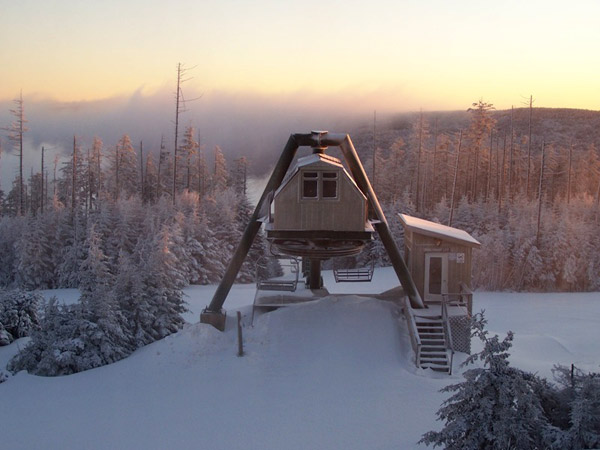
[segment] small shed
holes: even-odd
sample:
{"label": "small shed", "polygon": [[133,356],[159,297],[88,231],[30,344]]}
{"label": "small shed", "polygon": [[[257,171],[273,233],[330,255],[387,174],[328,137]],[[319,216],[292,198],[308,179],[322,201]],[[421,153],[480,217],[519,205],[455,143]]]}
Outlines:
{"label": "small shed", "polygon": [[408,269],[425,304],[441,303],[444,293],[450,298],[471,291],[472,250],[481,246],[479,242],[466,232],[462,230],[403,214],[399,214],[404,230],[405,259]]}

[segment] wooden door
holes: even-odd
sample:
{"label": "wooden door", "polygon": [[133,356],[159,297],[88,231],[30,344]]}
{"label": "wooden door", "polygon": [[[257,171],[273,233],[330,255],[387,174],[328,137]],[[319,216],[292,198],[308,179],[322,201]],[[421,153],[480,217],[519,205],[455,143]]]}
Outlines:
{"label": "wooden door", "polygon": [[448,294],[448,253],[425,253],[425,283],[424,290],[426,302],[442,302],[442,294]]}

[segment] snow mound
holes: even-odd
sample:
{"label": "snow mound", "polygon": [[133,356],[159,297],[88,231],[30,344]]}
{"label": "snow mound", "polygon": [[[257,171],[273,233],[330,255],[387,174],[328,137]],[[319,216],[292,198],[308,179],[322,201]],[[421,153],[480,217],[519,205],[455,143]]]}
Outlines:
{"label": "snow mound", "polygon": [[[90,448],[94,449],[123,448],[137,449],[180,448],[236,449],[241,448],[281,449],[326,448],[330,449],[375,448],[414,448],[421,434],[431,427],[431,415],[442,399],[436,391],[448,381],[415,374],[408,339],[394,314],[394,305],[382,301],[354,296],[330,296],[314,302],[298,305],[255,317],[254,326],[250,326],[249,308],[245,309],[244,326],[245,357],[238,357],[235,315],[229,314],[227,330],[222,333],[205,324],[189,324],[180,332],[140,349],[128,358],[111,365],[65,377],[49,378],[35,377],[22,372],[0,385],[0,420],[3,426],[3,444],[8,448]],[[22,434],[24,417],[31,432]],[[410,415],[402,411],[408,406],[414,411]]]}

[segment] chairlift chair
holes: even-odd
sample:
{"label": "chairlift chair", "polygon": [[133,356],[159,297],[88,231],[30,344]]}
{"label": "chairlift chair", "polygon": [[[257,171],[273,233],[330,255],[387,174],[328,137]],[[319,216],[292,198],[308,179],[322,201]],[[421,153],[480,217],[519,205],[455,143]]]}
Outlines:
{"label": "chairlift chair", "polygon": [[[283,291],[294,292],[297,287],[299,276],[299,264],[297,258],[288,256],[278,255],[274,255],[270,256],[264,256],[259,259],[257,263],[256,279],[257,291]],[[268,261],[273,259],[277,260],[280,266],[284,271],[284,276],[273,278],[265,278],[261,273],[261,269],[266,271],[268,267]]]}
{"label": "chairlift chair", "polygon": [[372,259],[370,265],[366,267],[354,268],[336,268],[334,265],[334,276],[336,283],[343,282],[371,282],[373,277],[374,269],[374,262]]}

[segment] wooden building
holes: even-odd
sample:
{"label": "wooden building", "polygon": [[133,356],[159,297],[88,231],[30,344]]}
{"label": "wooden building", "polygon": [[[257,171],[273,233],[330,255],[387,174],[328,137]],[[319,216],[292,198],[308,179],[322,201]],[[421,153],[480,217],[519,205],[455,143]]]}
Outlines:
{"label": "wooden building", "polygon": [[367,218],[367,199],[338,159],[322,153],[313,153],[298,160],[275,193],[273,199],[273,213],[266,228],[268,237],[282,253],[314,259],[325,259],[337,256],[346,256],[358,253],[373,236],[374,230]]}
{"label": "wooden building", "polygon": [[296,165],[288,177],[274,195],[274,221],[273,228],[279,230],[321,230],[344,231],[365,231],[367,220],[367,199],[346,171],[338,159],[327,155],[317,153],[299,159]]}
{"label": "wooden building", "polygon": [[[480,243],[465,231],[403,214],[399,214],[405,232],[404,236],[405,260],[417,288],[426,305],[440,303],[445,293],[451,299],[471,288],[472,250],[480,247]],[[469,305],[469,314],[472,314],[471,305]]]}

